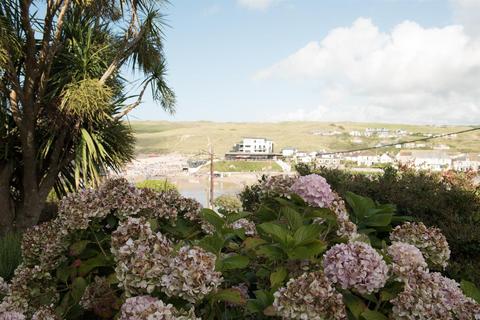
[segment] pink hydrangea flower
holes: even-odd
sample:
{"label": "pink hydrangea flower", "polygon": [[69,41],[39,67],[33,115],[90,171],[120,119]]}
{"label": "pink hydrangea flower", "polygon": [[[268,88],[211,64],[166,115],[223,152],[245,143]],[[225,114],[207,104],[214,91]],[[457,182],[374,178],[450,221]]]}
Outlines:
{"label": "pink hydrangea flower", "polygon": [[323,208],[328,207],[331,205],[335,198],[330,186],[327,182],[326,179],[319,175],[315,174],[310,174],[310,175],[299,177],[296,182],[292,185],[291,190],[294,193],[298,195],[306,202],[311,205],[315,207]]}
{"label": "pink hydrangea flower", "polygon": [[324,256],[324,263],[323,261],[325,275],[332,284],[337,284],[344,289],[354,289],[363,294],[368,294],[377,291],[385,285],[388,277],[388,266],[378,252],[368,244],[361,242],[355,242],[346,244],[338,244],[332,247]]}

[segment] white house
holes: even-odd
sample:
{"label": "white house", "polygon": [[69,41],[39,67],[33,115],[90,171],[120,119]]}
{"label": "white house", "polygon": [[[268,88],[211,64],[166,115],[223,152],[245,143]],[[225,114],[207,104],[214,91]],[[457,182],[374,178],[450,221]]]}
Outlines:
{"label": "white house", "polygon": [[354,131],[350,131],[349,134],[351,136],[358,137],[362,136],[362,133],[361,132],[357,130],[352,130]]}
{"label": "white house", "polygon": [[234,151],[242,153],[273,153],[274,145],[273,141],[264,138],[246,137],[240,142],[234,146]]}
{"label": "white house", "polygon": [[389,155],[386,153],[382,154],[379,158],[379,163],[384,164],[390,164],[394,162],[394,158]]}
{"label": "white house", "polygon": [[409,164],[413,166],[418,169],[427,169],[431,170],[438,171],[451,168],[452,164],[452,159],[445,151],[441,150],[413,150],[411,151],[401,151],[397,154],[396,159],[399,163],[404,164]]}
{"label": "white house", "polygon": [[297,151],[298,150],[292,147],[287,147],[283,149],[282,150],[282,156],[285,157],[290,157],[294,156]]}
{"label": "white house", "polygon": [[452,166],[454,170],[459,171],[470,171],[468,170],[478,171],[480,168],[480,156],[479,154],[475,154],[469,153],[471,154],[463,154],[452,159]]}

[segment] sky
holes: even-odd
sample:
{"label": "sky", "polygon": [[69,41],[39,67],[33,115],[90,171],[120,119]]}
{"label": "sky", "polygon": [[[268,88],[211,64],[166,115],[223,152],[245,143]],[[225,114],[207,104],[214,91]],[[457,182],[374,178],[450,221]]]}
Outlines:
{"label": "sky", "polygon": [[430,124],[480,124],[480,0],[172,0],[163,10],[168,25],[165,29],[165,49],[168,65],[168,82],[177,95],[176,113],[172,116],[166,113],[148,96],[141,106],[128,117],[132,120],[156,120],[189,121],[196,120],[246,122],[309,121],[349,121]]}

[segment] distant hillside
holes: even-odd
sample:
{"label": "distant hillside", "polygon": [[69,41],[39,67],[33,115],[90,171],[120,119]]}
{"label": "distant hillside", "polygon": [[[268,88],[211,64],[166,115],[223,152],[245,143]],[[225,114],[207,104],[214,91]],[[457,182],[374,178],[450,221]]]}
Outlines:
{"label": "distant hillside", "polygon": [[[280,151],[283,147],[291,146],[303,151],[316,151],[324,149],[335,151],[357,148],[420,138],[427,133],[436,134],[467,129],[471,127],[451,126],[446,127],[393,124],[359,123],[301,122],[263,123],[222,123],[201,121],[195,122],[139,121],[131,121],[137,140],[137,153],[166,153],[177,152],[185,154],[195,154],[207,149],[209,139],[213,143],[216,154],[222,154],[229,151],[242,137],[251,136],[267,137],[275,142],[275,151]],[[450,151],[475,152],[480,152],[480,130],[450,138],[435,139],[428,143],[425,148],[429,149],[434,144],[444,144],[450,146]],[[350,130],[363,132],[367,128],[386,128],[392,130],[402,129],[408,131],[409,135],[396,138],[363,137],[353,137],[349,135]],[[323,135],[331,133],[337,133],[334,135]]]}

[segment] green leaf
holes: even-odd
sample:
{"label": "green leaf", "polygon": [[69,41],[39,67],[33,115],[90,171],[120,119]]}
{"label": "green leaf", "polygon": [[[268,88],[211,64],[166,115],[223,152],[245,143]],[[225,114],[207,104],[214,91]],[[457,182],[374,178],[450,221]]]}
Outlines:
{"label": "green leaf", "polygon": [[312,258],[322,253],[326,250],[327,246],[323,241],[319,240],[315,240],[315,242],[310,243],[303,246],[299,246],[289,250],[288,253],[289,258],[294,259],[307,259]]}
{"label": "green leaf", "polygon": [[267,222],[259,225],[258,224],[258,229],[262,231],[272,237],[272,239],[286,246],[288,245],[289,236],[290,236],[288,231],[284,227],[272,222]]}
{"label": "green leaf", "polygon": [[248,257],[240,255],[234,255],[225,258],[221,260],[221,270],[225,270],[238,269],[244,268],[248,265],[250,260]]}
{"label": "green leaf", "polygon": [[367,310],[361,314],[362,319],[369,320],[388,320],[388,317],[377,311]]}
{"label": "green leaf", "polygon": [[79,275],[84,276],[94,269],[100,267],[110,266],[112,263],[111,259],[107,258],[103,254],[99,254],[99,255],[93,258],[81,262],[79,269],[78,268]]}
{"label": "green leaf", "polygon": [[220,252],[224,245],[224,240],[218,236],[216,235],[210,235],[205,237],[199,241],[198,245],[202,248],[217,255]]}
{"label": "green leaf", "polygon": [[393,215],[392,213],[382,213],[384,214],[379,214],[373,215],[367,218],[363,223],[368,226],[377,227],[383,227],[388,226],[391,222]]}
{"label": "green leaf", "polygon": [[271,260],[279,260],[285,257],[285,255],[284,251],[280,248],[274,245],[264,245],[255,250],[258,255],[264,256],[270,259]]}
{"label": "green leaf", "polygon": [[301,227],[303,224],[303,219],[299,213],[293,209],[289,207],[283,207],[280,209],[280,213],[288,220],[289,227],[294,231]]}
{"label": "green leaf", "polygon": [[216,292],[212,297],[211,299],[214,301],[223,301],[233,303],[239,305],[243,305],[247,302],[246,301],[244,297],[242,297],[241,293],[237,290],[229,288],[230,289],[221,289]]}
{"label": "green leaf", "polygon": [[367,308],[362,299],[358,297],[347,291],[343,293],[343,296],[344,302],[347,307],[357,320],[360,316]]}
{"label": "green leaf", "polygon": [[295,233],[294,235],[295,245],[298,246],[304,245],[313,242],[317,240],[319,236],[319,234],[322,228],[317,224],[311,224],[309,225],[301,226]]}
{"label": "green leaf", "polygon": [[69,249],[69,254],[72,256],[77,256],[81,254],[85,249],[86,247],[90,242],[89,240],[80,240],[82,241],[78,241],[72,244]]}
{"label": "green leaf", "polygon": [[217,231],[222,229],[222,228],[224,224],[224,220],[214,211],[213,210],[205,208],[201,210],[201,214],[202,218],[214,226]]}
{"label": "green leaf", "polygon": [[466,296],[471,298],[477,302],[478,303],[480,303],[480,289],[477,287],[476,287],[474,283],[464,280],[462,280],[460,285],[462,290]]}
{"label": "green leaf", "polygon": [[252,237],[249,237],[244,240],[243,245],[247,250],[254,249],[260,245],[265,244],[266,242],[264,239]]}
{"label": "green leaf", "polygon": [[270,280],[272,289],[276,289],[282,285],[287,275],[287,270],[283,267],[278,267],[270,276]]}
{"label": "green leaf", "polygon": [[227,215],[225,219],[226,219],[227,223],[232,223],[240,219],[247,217],[251,215],[251,213],[247,212],[238,212],[240,213],[236,213]]}
{"label": "green leaf", "polygon": [[71,293],[73,300],[77,303],[80,301],[87,286],[86,280],[82,277],[77,277],[73,282],[71,288]]}

